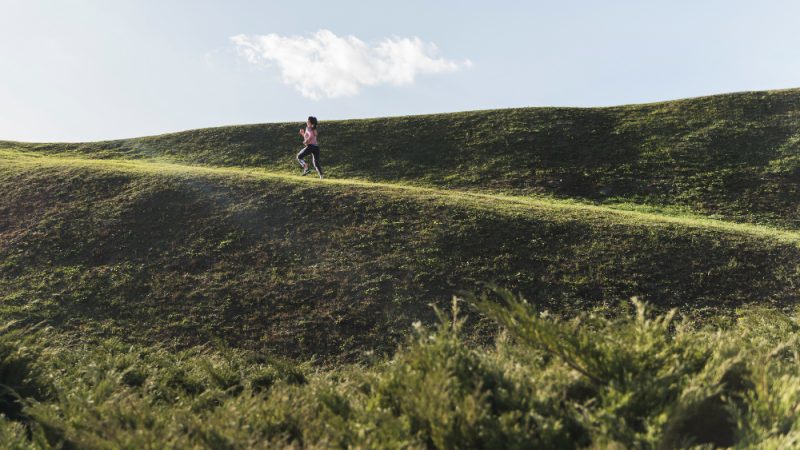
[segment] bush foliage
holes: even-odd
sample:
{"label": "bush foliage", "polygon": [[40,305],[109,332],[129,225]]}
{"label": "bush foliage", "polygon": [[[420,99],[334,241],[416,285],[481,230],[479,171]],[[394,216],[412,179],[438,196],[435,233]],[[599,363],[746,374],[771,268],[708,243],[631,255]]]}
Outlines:
{"label": "bush foliage", "polygon": [[482,296],[470,297],[468,303],[496,322],[502,330],[491,348],[466,345],[455,299],[453,315],[439,314],[439,325],[431,329],[418,324],[404,346],[392,358],[326,369],[238,349],[197,347],[176,353],[165,348],[132,346],[115,339],[86,344],[76,337],[45,328],[34,333],[10,323],[0,335],[0,382],[7,395],[3,398],[0,437],[8,448],[572,448],[683,448],[687,447],[790,448],[800,443],[800,339],[800,315],[760,307],[739,311],[736,319],[698,326],[669,314],[653,315],[635,298],[629,311],[617,314],[598,309],[567,320],[538,310],[505,291],[495,289]]}

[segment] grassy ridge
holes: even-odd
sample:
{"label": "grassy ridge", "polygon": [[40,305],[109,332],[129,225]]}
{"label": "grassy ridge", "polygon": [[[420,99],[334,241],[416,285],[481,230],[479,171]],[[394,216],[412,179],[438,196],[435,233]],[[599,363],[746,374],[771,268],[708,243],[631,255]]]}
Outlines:
{"label": "grassy ridge", "polygon": [[552,200],[474,194],[359,182],[322,182],[242,169],[218,169],[139,161],[102,161],[4,152],[2,156],[0,215],[0,302],[3,316],[34,322],[42,320],[66,329],[183,346],[219,339],[230,344],[306,358],[314,354],[325,360],[358,358],[364,351],[391,352],[413,320],[433,320],[427,302],[444,304],[455,291],[476,289],[482,281],[492,281],[520,292],[544,308],[567,313],[639,295],[661,307],[678,307],[701,314],[731,313],[733,307],[754,301],[783,306],[797,301],[800,249],[796,232],[700,219],[681,219]]}
{"label": "grassy ridge", "polygon": [[[613,204],[636,203],[719,217],[738,222],[761,223],[797,230],[800,222],[800,89],[740,93],[658,103],[604,108],[528,108],[363,120],[323,122],[321,138],[324,162],[330,174],[335,177],[509,193],[518,195],[541,194]],[[292,159],[298,144],[295,131],[300,125],[283,123],[214,128],[119,141],[73,144],[32,144],[6,143],[1,145],[52,153],[68,153],[103,158],[164,158],[196,164],[259,167],[288,174],[298,169]]]}
{"label": "grassy ridge", "polygon": [[[728,232],[749,234],[766,238],[773,238],[783,242],[800,243],[800,232],[771,226],[726,221],[696,214],[688,214],[674,209],[654,207],[650,205],[625,203],[605,205],[546,196],[525,196],[439,189],[398,183],[374,182],[355,179],[329,179],[324,183],[329,184],[377,190],[394,190],[414,196],[428,196],[475,204],[490,203],[496,206],[502,205],[508,208],[521,207],[528,209],[558,209],[571,214],[589,213],[611,214],[623,216],[620,220],[645,224],[655,224],[672,223],[690,227],[708,228]],[[73,167],[103,169],[115,169],[129,172],[177,174],[185,176],[227,176],[307,183],[316,183],[316,177],[305,178],[298,175],[289,175],[278,172],[240,167],[211,167],[164,162],[160,160],[120,160],[92,159],[81,157],[59,156],[5,149],[0,149],[0,161],[19,167]]]}

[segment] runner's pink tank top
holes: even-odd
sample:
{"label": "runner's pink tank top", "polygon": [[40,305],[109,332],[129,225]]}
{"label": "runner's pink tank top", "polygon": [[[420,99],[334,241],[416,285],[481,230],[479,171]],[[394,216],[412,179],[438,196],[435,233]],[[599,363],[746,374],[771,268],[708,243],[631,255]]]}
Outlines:
{"label": "runner's pink tank top", "polygon": [[310,127],[306,127],[305,136],[305,137],[308,141],[309,145],[318,145],[316,133],[314,133]]}

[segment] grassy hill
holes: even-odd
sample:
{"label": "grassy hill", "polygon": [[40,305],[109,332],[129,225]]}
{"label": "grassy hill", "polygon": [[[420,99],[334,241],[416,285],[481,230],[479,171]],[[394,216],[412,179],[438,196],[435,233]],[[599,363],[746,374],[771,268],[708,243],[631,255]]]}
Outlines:
{"label": "grassy hill", "polygon": [[[535,108],[323,123],[323,152],[329,180],[299,177],[293,159],[297,124],[274,124],[225,127],[117,141],[73,144],[0,143],[0,440],[10,448],[449,448],[685,448],[692,444],[789,449],[800,437],[798,286],[800,282],[800,89],[726,95],[653,104],[591,109]],[[471,302],[459,315],[437,314],[461,291]],[[503,291],[471,298],[492,282],[528,299],[533,308]],[[625,307],[635,295],[665,315],[657,316]],[[686,314],[684,321],[673,322],[669,307]]]}
{"label": "grassy hill", "polygon": [[[320,138],[325,166],[332,177],[506,193],[520,195],[541,194],[611,204],[639,204],[718,217],[731,221],[769,224],[797,231],[800,226],[800,89],[738,93],[657,103],[604,108],[526,108],[362,120],[322,121]],[[7,143],[3,146],[49,153],[81,155],[96,158],[165,158],[179,162],[220,166],[258,167],[284,173],[295,173],[298,169],[292,158],[299,148],[296,134],[300,124],[279,123],[214,128],[116,141],[73,144],[33,144]]]}
{"label": "grassy hill", "polygon": [[70,158],[1,151],[0,189],[6,194],[0,202],[0,293],[4,316],[35,323],[41,321],[90,334],[186,346],[218,339],[230,345],[257,348],[295,357],[317,356],[323,360],[356,358],[366,350],[390,352],[416,319],[429,322],[434,318],[428,303],[446,304],[455,292],[480,290],[482,282],[493,282],[518,292],[545,309],[569,313],[638,296],[662,308],[676,307],[704,316],[732,313],[735,307],[752,302],[782,306],[795,303],[800,282],[800,232],[696,217],[681,217],[638,211],[625,211],[555,199],[483,194],[345,180],[319,180],[237,168],[215,168],[151,162]]}

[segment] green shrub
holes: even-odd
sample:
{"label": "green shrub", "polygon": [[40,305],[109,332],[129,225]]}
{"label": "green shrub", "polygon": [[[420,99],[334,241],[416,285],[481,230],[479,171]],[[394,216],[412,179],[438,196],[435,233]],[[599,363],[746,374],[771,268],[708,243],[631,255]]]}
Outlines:
{"label": "green shrub", "polygon": [[[0,327],[0,415],[4,416],[11,420],[26,421],[27,415],[22,411],[26,399],[44,399],[48,393],[33,363],[37,356],[35,347],[36,336],[31,334],[32,329],[23,329],[15,328],[13,322]],[[12,433],[10,425],[6,428],[6,432]]]}
{"label": "green shrub", "polygon": [[[405,345],[391,358],[368,364],[318,368],[243,350],[203,347],[178,352],[156,347],[146,348],[113,340],[77,343],[76,337],[45,330],[33,334],[2,328],[3,368],[16,367],[25,354],[24,374],[10,378],[23,398],[18,418],[0,417],[0,436],[9,448],[271,448],[285,446],[299,448],[684,448],[689,447],[796,448],[800,438],[800,322],[798,316],[762,307],[739,311],[737,320],[697,326],[687,319],[675,320],[674,313],[652,315],[643,303],[633,300],[631,310],[586,312],[570,319],[547,314],[500,289],[469,300],[478,310],[501,326],[493,347],[467,345],[455,302],[452,317],[439,313],[439,325],[432,329],[416,324]],[[48,389],[29,389],[35,380],[48,380]]]}

